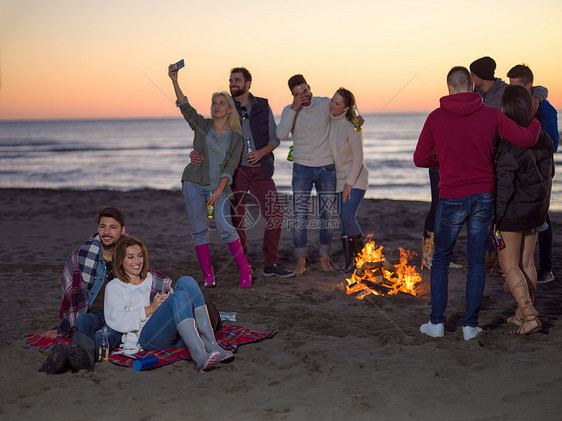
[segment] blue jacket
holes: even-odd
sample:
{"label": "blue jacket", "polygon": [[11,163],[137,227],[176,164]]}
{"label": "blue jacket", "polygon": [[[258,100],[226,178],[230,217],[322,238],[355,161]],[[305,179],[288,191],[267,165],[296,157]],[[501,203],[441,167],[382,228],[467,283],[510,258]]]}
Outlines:
{"label": "blue jacket", "polygon": [[558,148],[559,140],[559,136],[557,116],[557,110],[546,100],[540,101],[535,117],[541,124],[541,128],[549,135],[553,142],[554,148],[554,152],[556,152]]}

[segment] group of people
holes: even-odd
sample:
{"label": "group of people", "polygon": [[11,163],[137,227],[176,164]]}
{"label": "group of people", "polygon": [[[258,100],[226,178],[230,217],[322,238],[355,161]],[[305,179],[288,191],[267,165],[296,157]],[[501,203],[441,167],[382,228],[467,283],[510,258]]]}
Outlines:
{"label": "group of people", "polygon": [[[246,68],[233,68],[230,75],[230,94],[221,91],[212,95],[211,118],[205,118],[192,107],[178,84],[178,69],[172,64],[168,70],[181,112],[195,133],[190,161],[182,173],[182,190],[191,220],[195,248],[206,288],[216,285],[209,249],[208,216],[214,216],[221,237],[226,241],[240,272],[239,287],[251,286],[252,277],[243,222],[248,191],[253,194],[266,221],[263,244],[264,276],[301,276],[306,269],[307,230],[313,184],[318,192],[319,248],[322,270],[330,271],[332,216],[339,213],[345,259],[344,270],[352,270],[354,258],[363,248],[362,230],[355,217],[368,185],[368,172],[363,162],[361,123],[352,92],[340,87],[332,98],[314,97],[303,75],[291,76],[288,83],[294,101],[283,110],[277,127],[267,100],[250,94],[251,76]],[[447,75],[448,95],[441,98],[441,106],[427,117],[413,156],[415,165],[438,170],[432,180],[439,180],[431,232],[435,249],[431,264],[431,312],[429,321],[420,327],[421,332],[433,337],[443,337],[447,302],[448,270],[455,242],[462,226],[467,223],[467,265],[466,310],[461,322],[465,341],[476,337],[482,330],[477,324],[485,280],[484,258],[492,230],[500,233],[506,246],[498,251],[506,286],[517,302],[517,311],[508,321],[518,325],[520,334],[529,334],[542,329],[533,301],[538,278],[533,259],[536,237],[550,228],[548,211],[554,166],[552,156],[558,145],[558,126],[550,124],[557,114],[546,100],[545,88],[532,88],[533,76],[528,66],[515,66],[508,74],[511,85],[502,85],[493,76],[495,62],[488,56],[473,63],[470,70],[454,66]],[[97,212],[97,232],[70,254],[62,275],[62,299],[57,337],[72,337],[69,346],[59,342],[50,349],[41,370],[49,374],[94,369],[102,341],[128,355],[162,348],[186,346],[200,373],[234,359],[234,355],[217,344],[208,309],[197,282],[191,276],[180,277],[173,286],[169,277],[149,267],[148,252],[142,241],[125,233],[125,217],[119,209],[104,206]],[[291,134],[293,142],[293,238],[297,263],[293,273],[284,269],[279,263],[278,248],[284,215],[273,179],[273,150]],[[550,240],[550,255],[543,270],[552,270],[552,231],[544,246],[546,254]],[[496,107],[484,105],[494,100]],[[102,338],[102,328],[109,333]]]}
{"label": "group of people", "polygon": [[[352,112],[356,102],[351,91],[340,88],[332,98],[313,98],[303,75],[295,75],[288,81],[294,100],[284,113],[281,123],[277,128],[268,101],[250,94],[251,76],[246,68],[233,68],[230,75],[230,93],[216,92],[211,97],[211,118],[202,117],[189,103],[178,84],[178,69],[171,64],[168,70],[182,115],[195,133],[190,160],[181,177],[183,194],[191,220],[194,245],[206,287],[215,286],[215,277],[210,255],[208,217],[213,217],[221,237],[226,241],[240,272],[239,287],[249,287],[252,281],[252,270],[247,255],[247,241],[243,222],[246,209],[246,192],[252,192],[266,221],[263,244],[264,265],[263,276],[285,277],[302,275],[305,269],[307,219],[309,212],[312,183],[316,187],[322,202],[320,236],[322,269],[332,270],[329,259],[332,227],[328,222],[339,209],[346,252],[345,270],[350,270],[354,256],[362,247],[362,234],[356,219],[357,209],[367,188],[368,174],[363,162],[362,133],[357,129],[363,120]],[[65,266],[62,279],[62,300],[57,337],[72,337],[70,345],[59,343],[51,347],[41,370],[54,375],[69,370],[94,370],[98,350],[103,340],[107,340],[110,349],[120,348],[120,352],[131,355],[143,350],[147,351],[171,347],[187,347],[199,371],[207,371],[234,358],[232,353],[223,349],[216,343],[206,304],[196,281],[188,276],[179,278],[172,289],[172,281],[160,272],[149,268],[147,250],[142,241],[125,233],[125,217],[119,209],[104,206],[97,213],[98,231],[71,254]],[[288,271],[279,264],[278,249],[284,215],[273,179],[273,150],[293,132],[295,170],[293,187],[295,191],[295,246],[298,264],[295,272]],[[323,157],[308,158],[317,154],[315,150],[322,151]],[[108,338],[101,337],[104,327]]]}
{"label": "group of people", "polygon": [[513,296],[517,304],[515,315],[506,320],[518,326],[518,333],[525,335],[540,331],[541,323],[533,305],[537,282],[537,273],[534,262],[534,251],[537,237],[542,232],[550,232],[540,244],[541,266],[539,273],[545,283],[552,280],[552,234],[548,212],[554,167],[553,154],[559,144],[555,109],[546,101],[547,91],[542,87],[532,88],[533,76],[527,65],[516,65],[508,74],[510,85],[494,77],[495,61],[488,56],[471,63],[470,71],[463,67],[453,67],[447,75],[448,95],[441,98],[439,107],[427,117],[414,153],[414,164],[419,167],[438,168],[438,174],[432,178],[438,181],[438,200],[434,210],[432,236],[434,243],[430,277],[432,310],[429,321],[420,327],[421,332],[432,337],[443,337],[448,293],[448,271],[454,246],[461,227],[467,223],[467,273],[465,314],[461,321],[464,339],[469,340],[478,336],[482,330],[478,325],[478,315],[482,302],[485,279],[485,256],[491,242],[491,233],[500,242],[497,253],[505,279],[505,287]]}
{"label": "group of people", "polygon": [[[207,209],[214,209],[214,216],[220,236],[226,241],[240,271],[240,287],[251,286],[253,270],[249,262],[247,240],[244,224],[247,191],[253,195],[265,220],[265,230],[263,238],[264,276],[292,277],[301,275],[306,271],[307,233],[312,212],[311,193],[313,185],[318,193],[317,224],[319,231],[319,252],[322,271],[333,271],[330,259],[334,216],[340,215],[345,262],[343,269],[348,271],[352,268],[355,256],[363,249],[363,235],[356,218],[357,211],[368,186],[368,172],[363,162],[363,137],[360,129],[363,119],[352,112],[356,107],[354,95],[347,89],[339,88],[332,98],[314,97],[304,77],[299,74],[290,78],[288,84],[294,101],[284,109],[277,127],[267,99],[253,96],[250,92],[252,77],[246,68],[240,67],[231,69],[229,83],[231,96],[226,91],[212,94],[211,118],[205,118],[194,109],[180,87],[178,80],[178,70],[175,65],[170,65],[168,70],[182,115],[195,133],[190,160],[182,175],[182,188],[192,224],[192,231],[197,255],[207,288],[216,284],[210,256]],[[278,250],[281,231],[286,221],[273,178],[274,166],[273,150],[291,135],[293,143],[293,239],[297,264],[294,271],[288,271],[279,263]]]}

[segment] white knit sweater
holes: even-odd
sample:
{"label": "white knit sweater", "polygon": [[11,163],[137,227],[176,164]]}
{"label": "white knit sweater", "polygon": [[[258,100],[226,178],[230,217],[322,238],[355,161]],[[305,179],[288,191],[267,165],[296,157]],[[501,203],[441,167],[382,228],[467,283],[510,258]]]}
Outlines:
{"label": "white knit sweater", "polygon": [[327,143],[330,123],[329,112],[330,98],[322,97],[312,97],[310,105],[301,108],[298,112],[291,109],[291,105],[286,106],[282,113],[280,122],[276,129],[277,137],[282,140],[288,138],[292,132],[293,146],[293,161],[299,164],[312,167],[319,167],[335,163]]}
{"label": "white knit sweater", "polygon": [[334,158],[336,169],[336,181],[337,179],[336,191],[339,192],[343,191],[344,185],[349,184],[356,189],[366,190],[368,187],[368,171],[363,162],[363,131],[355,131],[352,123],[345,118],[345,113],[338,116],[332,116],[330,113],[330,130],[328,138],[328,142],[329,148]]}
{"label": "white knit sweater", "polygon": [[107,284],[105,292],[104,305],[104,314],[107,325],[114,330],[123,333],[122,340],[123,344],[121,348],[128,354],[132,354],[139,351],[138,339],[143,327],[148,319],[145,312],[145,307],[150,306],[150,296],[153,280],[152,274],[149,272],[146,279],[141,283],[137,285],[123,282],[117,278],[114,279]]}

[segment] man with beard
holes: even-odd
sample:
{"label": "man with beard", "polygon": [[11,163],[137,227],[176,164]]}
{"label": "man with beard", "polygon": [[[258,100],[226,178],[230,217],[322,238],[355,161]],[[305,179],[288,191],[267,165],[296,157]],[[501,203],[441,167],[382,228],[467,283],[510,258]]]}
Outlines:
{"label": "man with beard", "polygon": [[[125,217],[119,209],[112,207],[101,207],[97,213],[98,231],[83,244],[72,252],[66,263],[61,280],[62,294],[62,302],[60,308],[60,322],[57,333],[58,337],[72,337],[72,342],[68,348],[65,344],[56,344],[50,349],[46,360],[40,370],[50,374],[57,374],[67,370],[69,365],[75,372],[84,369],[91,371],[94,369],[96,343],[100,342],[102,329],[105,324],[104,311],[104,294],[107,283],[113,279],[112,260],[113,247],[125,233]],[[115,348],[121,340],[121,334],[108,328],[110,349]]]}
{"label": "man with beard", "polygon": [[313,96],[303,75],[298,74],[291,77],[288,82],[289,88],[293,96],[293,103],[284,108],[277,131],[278,138],[284,140],[292,134],[293,146],[293,195],[294,217],[293,238],[297,263],[294,275],[299,276],[305,272],[306,263],[308,215],[311,213],[310,198],[313,183],[318,193],[319,239],[320,246],[319,251],[322,271],[333,271],[330,261],[332,226],[332,217],[335,213],[336,196],[335,192],[336,184],[335,162],[327,142],[330,125],[330,98]]}
{"label": "man with beard", "polygon": [[[263,276],[269,277],[274,276],[285,278],[293,276],[292,272],[286,270],[279,264],[278,249],[284,216],[282,207],[279,201],[276,187],[272,178],[274,170],[274,161],[273,150],[278,146],[280,142],[276,135],[276,124],[267,99],[253,96],[249,91],[252,80],[250,72],[245,67],[238,67],[231,70],[229,82],[230,86],[230,92],[235,101],[236,106],[241,119],[242,133],[245,141],[244,150],[240,164],[233,176],[232,189],[233,193],[232,204],[232,221],[238,232],[244,252],[247,258],[247,239],[244,224],[244,219],[246,211],[246,192],[250,192],[256,200],[266,223],[264,232],[262,250],[264,258]],[[198,163],[204,157],[193,150],[191,157],[193,163]]]}

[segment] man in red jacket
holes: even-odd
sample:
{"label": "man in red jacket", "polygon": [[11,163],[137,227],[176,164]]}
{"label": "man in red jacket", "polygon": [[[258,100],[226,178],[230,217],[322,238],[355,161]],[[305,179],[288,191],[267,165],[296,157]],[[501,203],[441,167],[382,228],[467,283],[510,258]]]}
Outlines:
{"label": "man in red jacket", "polygon": [[422,130],[413,156],[415,166],[429,168],[440,166],[440,194],[435,223],[435,249],[430,276],[432,309],[429,322],[420,326],[420,332],[432,337],[442,337],[444,333],[445,312],[448,298],[448,269],[456,239],[463,224],[467,223],[467,275],[465,316],[461,319],[464,339],[469,340],[477,336],[482,330],[478,325],[478,314],[482,301],[485,280],[484,257],[494,214],[495,178],[492,158],[494,139],[498,134],[518,146],[527,147],[536,144],[540,130],[540,123],[534,119],[528,128],[521,127],[495,108],[484,105],[479,94],[474,92],[470,73],[465,67],[453,67],[446,76],[449,95],[440,98],[440,106],[429,115]]}

